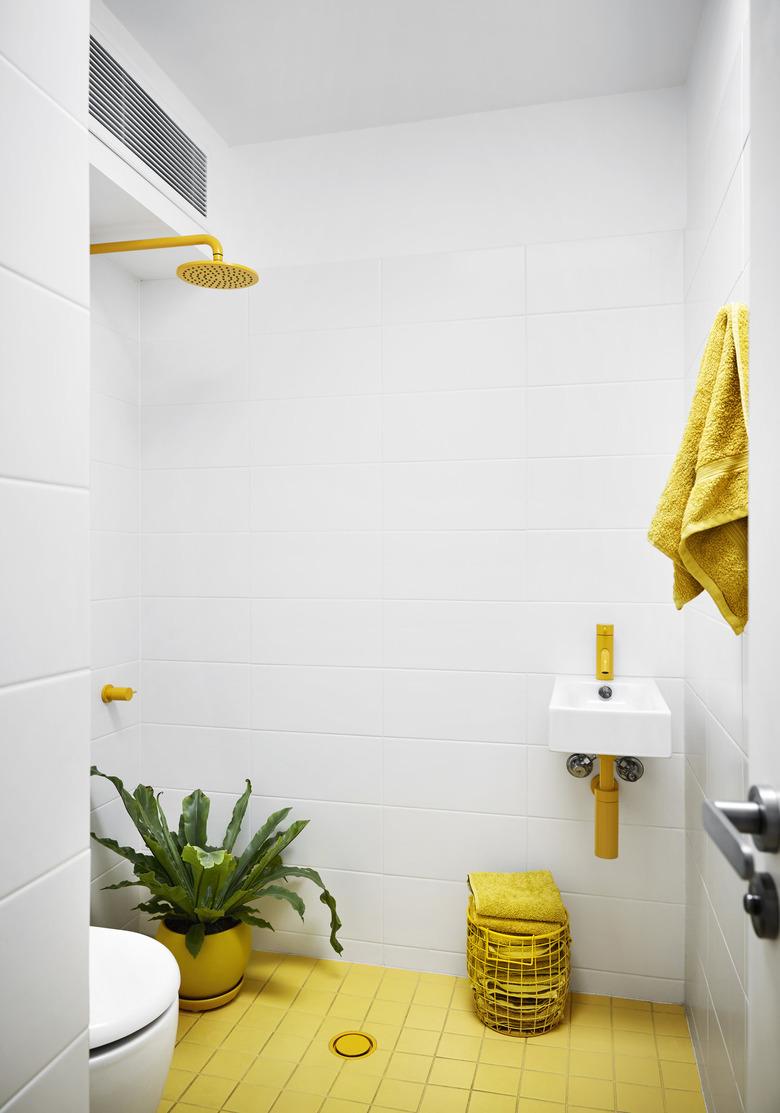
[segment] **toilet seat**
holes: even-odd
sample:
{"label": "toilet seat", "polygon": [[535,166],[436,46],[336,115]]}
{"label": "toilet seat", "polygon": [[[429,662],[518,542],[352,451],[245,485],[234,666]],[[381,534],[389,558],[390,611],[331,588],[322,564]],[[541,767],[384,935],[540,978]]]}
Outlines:
{"label": "toilet seat", "polygon": [[89,938],[90,1000],[89,1044],[91,1051],[125,1038],[139,1031],[160,1017],[177,998],[180,981],[179,968],[172,954],[155,940],[135,932],[90,927]]}

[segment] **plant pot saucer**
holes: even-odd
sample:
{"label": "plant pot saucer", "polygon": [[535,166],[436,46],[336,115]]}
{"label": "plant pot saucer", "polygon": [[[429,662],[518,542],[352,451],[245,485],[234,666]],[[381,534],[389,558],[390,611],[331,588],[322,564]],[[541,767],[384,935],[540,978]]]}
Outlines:
{"label": "plant pot saucer", "polygon": [[179,1006],[181,1010],[192,1011],[205,1011],[223,1006],[231,1001],[238,995],[244,980],[243,975],[238,983],[226,992],[213,997],[199,998],[192,998],[179,996]]}

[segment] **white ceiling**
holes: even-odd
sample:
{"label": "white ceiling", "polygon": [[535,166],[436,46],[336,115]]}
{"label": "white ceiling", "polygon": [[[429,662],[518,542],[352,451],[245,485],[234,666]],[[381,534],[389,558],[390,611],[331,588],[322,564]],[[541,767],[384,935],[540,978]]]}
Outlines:
{"label": "white ceiling", "polygon": [[703,0],[221,0],[104,0],[109,8],[231,146],[685,84]]}

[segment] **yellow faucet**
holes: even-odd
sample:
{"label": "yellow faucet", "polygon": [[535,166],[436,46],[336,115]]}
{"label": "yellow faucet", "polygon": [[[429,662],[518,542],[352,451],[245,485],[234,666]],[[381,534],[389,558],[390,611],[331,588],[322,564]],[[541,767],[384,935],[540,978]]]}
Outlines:
{"label": "yellow faucet", "polygon": [[601,680],[612,680],[614,675],[613,662],[614,628],[613,624],[597,624],[596,628],[597,646],[597,678]]}

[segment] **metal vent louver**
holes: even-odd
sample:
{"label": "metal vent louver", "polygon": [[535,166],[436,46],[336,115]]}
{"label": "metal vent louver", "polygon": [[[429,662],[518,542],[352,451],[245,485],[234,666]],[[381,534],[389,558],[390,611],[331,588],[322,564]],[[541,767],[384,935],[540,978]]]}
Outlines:
{"label": "metal vent louver", "polygon": [[207,161],[204,153],[95,39],[90,36],[90,53],[89,113],[202,215],[207,213]]}

